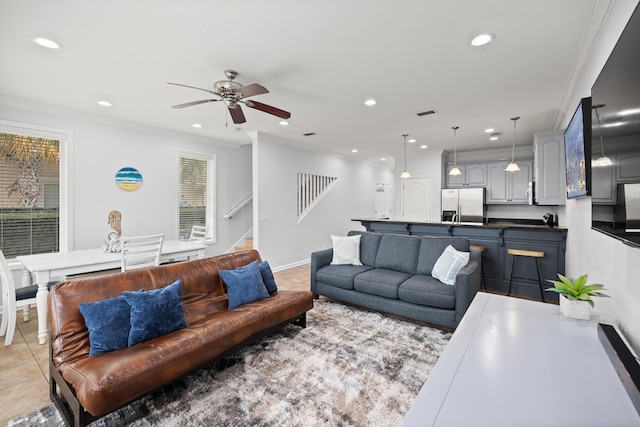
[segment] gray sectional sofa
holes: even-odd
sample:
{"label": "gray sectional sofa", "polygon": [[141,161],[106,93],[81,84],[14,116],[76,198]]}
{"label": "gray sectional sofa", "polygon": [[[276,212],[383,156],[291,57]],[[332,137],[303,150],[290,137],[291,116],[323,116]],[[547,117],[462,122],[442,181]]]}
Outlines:
{"label": "gray sectional sofa", "polygon": [[[363,265],[331,265],[333,248],[311,253],[310,287],[313,293],[351,304],[424,322],[449,329],[455,329],[459,323],[475,295],[480,289],[480,273],[481,253],[475,250],[469,250],[469,241],[465,238],[398,235],[351,231],[348,236],[360,234],[360,260]],[[436,262],[449,244],[459,251],[470,252],[469,261],[456,275],[454,285],[448,285],[430,276]]]}

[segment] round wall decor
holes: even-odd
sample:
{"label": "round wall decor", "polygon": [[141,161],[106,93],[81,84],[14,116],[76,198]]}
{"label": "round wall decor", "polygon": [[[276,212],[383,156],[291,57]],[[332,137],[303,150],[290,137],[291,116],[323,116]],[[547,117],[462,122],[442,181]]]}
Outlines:
{"label": "round wall decor", "polygon": [[115,181],[118,186],[122,189],[128,191],[132,191],[137,189],[141,186],[142,182],[142,176],[139,171],[134,168],[128,167],[124,167],[119,170],[116,174]]}

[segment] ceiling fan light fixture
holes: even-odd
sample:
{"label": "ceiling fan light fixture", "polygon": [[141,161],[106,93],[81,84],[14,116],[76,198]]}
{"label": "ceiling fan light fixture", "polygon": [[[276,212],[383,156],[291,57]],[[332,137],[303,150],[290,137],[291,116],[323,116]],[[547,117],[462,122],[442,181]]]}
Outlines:
{"label": "ceiling fan light fixture", "polygon": [[285,120],[281,121],[278,123],[282,126],[288,126],[289,124],[289,122]]}

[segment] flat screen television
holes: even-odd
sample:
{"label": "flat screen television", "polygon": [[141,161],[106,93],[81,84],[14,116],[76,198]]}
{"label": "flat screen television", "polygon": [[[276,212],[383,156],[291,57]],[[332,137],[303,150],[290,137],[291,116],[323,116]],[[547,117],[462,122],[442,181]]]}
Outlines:
{"label": "flat screen television", "polygon": [[566,190],[568,199],[590,195],[591,193],[591,98],[583,98],[576,109],[564,133],[564,137],[566,173]]}
{"label": "flat screen television", "polygon": [[[592,108],[592,158],[596,160],[592,164],[592,228],[617,239],[631,246],[640,247],[640,233],[629,226],[638,218],[638,211],[631,208],[637,205],[631,194],[624,191],[640,182],[640,54],[640,6],[637,6],[591,89],[592,104],[598,108]],[[608,158],[611,162],[597,162],[604,157]]]}

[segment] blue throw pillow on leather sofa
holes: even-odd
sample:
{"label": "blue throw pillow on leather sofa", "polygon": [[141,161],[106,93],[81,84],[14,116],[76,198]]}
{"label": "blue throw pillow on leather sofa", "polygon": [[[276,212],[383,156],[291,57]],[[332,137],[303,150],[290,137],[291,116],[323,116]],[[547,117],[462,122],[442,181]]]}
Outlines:
{"label": "blue throw pillow on leather sofa", "polygon": [[89,332],[90,351],[89,354],[93,356],[106,352],[127,347],[130,330],[130,306],[124,296],[119,296],[100,301],[84,303],[79,304],[79,308]]}
{"label": "blue throw pillow on leather sofa", "polygon": [[130,316],[131,327],[128,339],[129,346],[181,329],[187,326],[182,307],[182,280],[177,281],[163,288],[140,292],[123,292],[124,297],[131,307]]}
{"label": "blue throw pillow on leather sofa", "polygon": [[256,260],[248,265],[231,270],[220,270],[219,273],[227,288],[229,301],[228,308],[231,309],[239,306],[245,304],[269,297],[269,293],[264,283],[258,262]]}
{"label": "blue throw pillow on leather sofa", "polygon": [[273,273],[268,262],[264,261],[259,264],[260,272],[265,286],[269,294],[277,292],[277,287]]}

